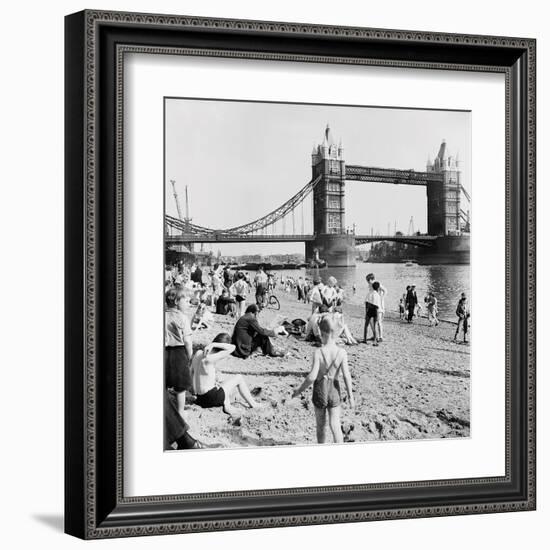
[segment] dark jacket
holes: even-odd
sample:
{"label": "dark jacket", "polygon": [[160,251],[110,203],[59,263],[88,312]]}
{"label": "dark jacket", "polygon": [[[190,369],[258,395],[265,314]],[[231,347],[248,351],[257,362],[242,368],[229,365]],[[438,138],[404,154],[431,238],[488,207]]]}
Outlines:
{"label": "dark jacket", "polygon": [[413,307],[417,305],[418,303],[417,295],[416,291],[412,291],[410,289],[407,293],[406,298],[406,303],[407,307]]}
{"label": "dark jacket", "polygon": [[192,272],[190,277],[192,282],[194,282],[202,285],[202,270],[197,266],[195,270]]}
{"label": "dark jacket", "polygon": [[229,313],[231,304],[235,304],[236,302],[235,298],[221,296],[217,298],[216,307],[216,314],[222,315],[226,315]]}
{"label": "dark jacket", "polygon": [[236,347],[233,355],[244,358],[249,356],[252,351],[253,339],[259,335],[265,337],[275,337],[275,332],[274,331],[261,327],[255,315],[251,313],[247,313],[240,318],[235,325],[232,338],[232,342]]}

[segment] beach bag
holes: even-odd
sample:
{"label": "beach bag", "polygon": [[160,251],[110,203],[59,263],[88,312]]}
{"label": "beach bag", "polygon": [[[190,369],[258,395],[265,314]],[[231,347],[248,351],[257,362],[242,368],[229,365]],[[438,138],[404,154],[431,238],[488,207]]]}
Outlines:
{"label": "beach bag", "polygon": [[292,323],[288,322],[289,321],[285,321],[281,324],[285,329],[289,335],[297,336],[301,336],[302,331]]}

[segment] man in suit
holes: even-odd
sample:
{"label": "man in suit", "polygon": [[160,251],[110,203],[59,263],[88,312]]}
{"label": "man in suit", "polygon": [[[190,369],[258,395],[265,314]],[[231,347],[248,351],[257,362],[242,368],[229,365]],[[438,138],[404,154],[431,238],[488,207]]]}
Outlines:
{"label": "man in suit", "polygon": [[407,292],[406,299],[406,305],[408,312],[407,320],[410,324],[413,319],[418,301],[415,285],[411,285]]}
{"label": "man in suit", "polygon": [[252,352],[260,347],[264,355],[268,355],[272,357],[282,357],[284,354],[274,350],[270,338],[286,332],[282,326],[275,331],[261,327],[258,321],[257,317],[259,310],[257,304],[252,304],[247,307],[244,315],[240,317],[235,326],[232,337],[232,343],[236,346],[233,355],[244,359],[250,356]]}

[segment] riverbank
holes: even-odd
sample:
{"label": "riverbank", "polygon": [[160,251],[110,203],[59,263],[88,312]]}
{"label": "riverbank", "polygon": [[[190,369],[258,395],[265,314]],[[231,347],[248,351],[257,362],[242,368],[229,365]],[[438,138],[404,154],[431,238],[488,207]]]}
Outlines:
{"label": "riverbank", "polygon": [[[431,328],[425,319],[417,319],[410,325],[394,315],[388,315],[384,322],[384,341],[377,347],[369,345],[346,346],[356,402],[355,410],[351,410],[346,401],[342,408],[342,426],[347,442],[461,437],[468,437],[470,433],[470,346],[453,342],[454,326],[446,323]],[[290,336],[272,339],[278,350],[285,352],[285,357],[273,358],[255,355],[246,360],[231,357],[218,370],[221,379],[236,374],[242,374],[251,390],[259,391],[257,398],[264,406],[258,410],[251,410],[240,400],[234,405],[242,411],[242,416],[238,421],[225,415],[220,408],[204,409],[192,404],[187,406],[188,420],[193,434],[208,444],[217,444],[223,447],[316,444],[314,415],[310,387],[300,398],[290,399],[292,390],[298,387],[309,371],[313,345]],[[277,291],[282,310],[265,310],[259,315],[262,326],[273,326],[283,319],[308,318],[310,306],[296,301],[295,294]],[[215,322],[209,329],[195,332],[194,347],[206,345],[220,332],[232,333],[235,320],[230,317],[214,315]],[[345,319],[356,338],[362,338],[363,322],[356,308],[351,308]]]}

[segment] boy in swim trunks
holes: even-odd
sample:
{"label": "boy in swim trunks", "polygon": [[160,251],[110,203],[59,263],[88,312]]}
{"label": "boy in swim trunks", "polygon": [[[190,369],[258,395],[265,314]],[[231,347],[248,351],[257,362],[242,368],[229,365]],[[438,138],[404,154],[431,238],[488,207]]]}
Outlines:
{"label": "boy in swim trunks", "polygon": [[336,345],[336,338],[342,332],[342,327],[338,325],[331,316],[326,316],[320,321],[319,326],[321,334],[322,346],[314,351],[311,370],[299,388],[293,391],[292,398],[297,397],[313,383],[313,391],[312,400],[315,411],[318,443],[325,443],[327,418],[335,443],[343,443],[343,436],[340,422],[341,402],[339,376],[340,370],[343,375],[351,409],[355,407],[355,403],[352,391],[352,384],[348,364],[347,352]]}
{"label": "boy in swim trunks", "polygon": [[194,355],[191,367],[193,374],[194,389],[197,396],[195,403],[204,408],[223,407],[224,412],[232,416],[238,416],[238,410],[230,404],[236,389],[251,408],[259,408],[261,404],[254,400],[242,375],[238,374],[229,378],[220,384],[216,384],[216,373],[215,364],[229,357],[236,347],[231,342],[231,335],[224,333],[220,333],[214,339],[204,350],[200,350]]}

